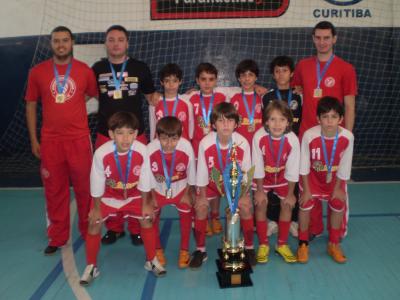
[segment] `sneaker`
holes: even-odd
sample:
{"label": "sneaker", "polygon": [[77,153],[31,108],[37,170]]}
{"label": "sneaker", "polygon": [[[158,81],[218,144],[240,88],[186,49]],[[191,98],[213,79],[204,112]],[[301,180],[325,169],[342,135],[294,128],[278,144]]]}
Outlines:
{"label": "sneaker", "polygon": [[257,261],[255,251],[254,249],[245,249],[245,254],[249,263],[251,266],[255,266],[257,263]]}
{"label": "sneaker", "polygon": [[80,285],[85,286],[89,285],[94,279],[100,275],[100,272],[99,272],[97,267],[92,264],[88,265],[87,265],[80,280]]}
{"label": "sneaker", "polygon": [[289,230],[290,234],[294,237],[298,237],[298,223],[293,221],[290,224]]}
{"label": "sneaker", "polygon": [[50,256],[53,255],[58,251],[59,247],[55,246],[48,245],[45,249],[44,251],[44,255],[46,256]]}
{"label": "sneaker", "polygon": [[156,277],[160,277],[165,276],[167,272],[166,272],[165,268],[161,265],[157,258],[158,257],[154,257],[152,261],[146,261],[144,267],[147,271],[151,271]]}
{"label": "sneaker", "polygon": [[189,266],[190,256],[189,252],[186,250],[180,250],[179,256],[178,263],[179,268],[187,268]]}
{"label": "sneaker", "polygon": [[297,252],[297,261],[300,263],[307,263],[309,258],[309,246],[303,243],[304,244],[299,245]]}
{"label": "sneaker", "polygon": [[193,269],[198,269],[201,267],[202,263],[206,261],[208,257],[206,252],[203,252],[199,250],[197,250],[193,252],[189,265],[190,268]]}
{"label": "sneaker", "polygon": [[269,221],[268,224],[267,235],[268,237],[272,235],[272,234],[276,234],[278,231],[278,226],[277,222],[273,221]]}
{"label": "sneaker", "polygon": [[131,242],[134,246],[139,246],[143,244],[142,238],[141,238],[140,234],[130,234]]}
{"label": "sneaker", "polygon": [[269,245],[264,244],[260,244],[257,253],[257,262],[260,263],[267,263],[269,258],[269,252],[270,250]]}
{"label": "sneaker", "polygon": [[283,245],[278,246],[275,248],[275,252],[281,256],[284,260],[285,262],[289,263],[293,263],[297,262],[297,258],[296,257],[293,253],[290,248],[287,244],[283,244]]}
{"label": "sneaker", "polygon": [[334,261],[341,264],[346,263],[347,259],[342,250],[340,246],[340,244],[328,243],[327,251],[329,256],[330,255],[333,259]]}
{"label": "sneaker", "polygon": [[167,263],[166,258],[165,258],[163,249],[159,248],[161,249],[156,249],[156,256],[158,260],[159,263],[164,267],[166,264]]}
{"label": "sneaker", "polygon": [[110,230],[108,230],[106,234],[102,237],[101,242],[103,245],[107,245],[115,243],[117,240],[117,239],[121,238],[125,236],[125,232],[117,232]]}
{"label": "sneaker", "polygon": [[211,236],[213,235],[213,231],[210,225],[210,223],[211,222],[207,221],[206,234],[207,236]]}
{"label": "sneaker", "polygon": [[216,234],[217,234],[221,233],[223,229],[222,230],[222,225],[219,219],[212,219],[211,221],[213,233]]}

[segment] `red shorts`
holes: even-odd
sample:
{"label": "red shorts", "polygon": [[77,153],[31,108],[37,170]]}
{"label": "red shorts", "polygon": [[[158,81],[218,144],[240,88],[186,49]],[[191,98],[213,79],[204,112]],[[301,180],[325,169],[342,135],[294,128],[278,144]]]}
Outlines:
{"label": "red shorts", "polygon": [[[142,200],[141,198],[137,198],[118,208],[115,207],[103,202],[103,200],[101,201],[100,206],[103,221],[107,220],[109,218],[114,217],[121,216],[124,218],[128,218],[143,219],[142,214]],[[91,209],[95,205],[92,201]],[[113,201],[117,201],[119,200],[115,200]]]}
{"label": "red shorts", "polygon": [[169,199],[167,198],[163,195],[159,194],[156,192],[154,192],[155,198],[157,203],[157,207],[156,211],[158,212],[160,210],[165,206],[170,205],[175,206],[178,211],[183,213],[187,213],[191,212],[191,208],[188,204],[184,203],[181,203],[181,200],[185,191],[186,190],[181,191],[178,195],[174,197]]}

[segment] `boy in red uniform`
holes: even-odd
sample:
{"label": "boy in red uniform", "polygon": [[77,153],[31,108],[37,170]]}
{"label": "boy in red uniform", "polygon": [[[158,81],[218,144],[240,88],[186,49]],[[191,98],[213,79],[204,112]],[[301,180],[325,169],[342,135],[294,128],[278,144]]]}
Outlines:
{"label": "boy in red uniform", "polygon": [[171,116],[177,117],[182,123],[182,136],[189,141],[193,135],[193,111],[191,103],[188,100],[190,95],[179,95],[178,93],[180,85],[181,85],[183,76],[181,68],[176,64],[170,63],[163,67],[160,72],[160,79],[164,92],[160,100],[156,106],[149,106],[150,139],[153,140],[155,137],[156,122],[162,118],[162,117]]}
{"label": "boy in red uniform", "polygon": [[86,240],[86,258],[87,264],[80,281],[80,285],[87,285],[99,275],[97,264],[97,255],[99,251],[101,238],[101,223],[110,217],[120,214],[125,218],[137,218],[141,225],[141,232],[146,254],[145,269],[151,271],[157,276],[165,275],[166,271],[157,260],[155,249],[155,236],[153,226],[151,221],[154,215],[152,200],[150,196],[151,187],[150,182],[150,166],[146,146],[136,140],[139,124],[135,116],[128,112],[116,112],[109,120],[109,135],[112,140],[107,142],[98,148],[94,155],[90,178],[91,194],[93,198],[93,203],[89,215],[89,228]]}
{"label": "boy in red uniform", "polygon": [[296,258],[293,254],[287,243],[292,214],[292,210],[297,200],[294,194],[295,185],[299,177],[300,146],[297,136],[290,130],[292,122],[292,115],[290,110],[286,103],[282,101],[271,101],[264,111],[263,117],[264,127],[259,129],[256,133],[253,139],[252,154],[252,161],[255,168],[254,178],[256,183],[257,188],[254,197],[257,235],[259,239],[259,247],[256,260],[260,263],[267,263],[269,254],[269,245],[267,233],[268,224],[266,218],[267,205],[270,197],[266,198],[268,194],[274,194],[279,197],[281,206],[278,226],[279,230],[277,245],[275,251],[288,263],[296,262]]}
{"label": "boy in red uniform", "polygon": [[[211,125],[214,130],[201,140],[199,147],[197,169],[196,184],[199,189],[195,204],[196,215],[195,224],[195,234],[197,250],[192,255],[190,266],[193,269],[198,269],[207,258],[205,241],[209,201],[214,198],[222,196],[218,190],[216,183],[210,180],[211,173],[213,166],[222,173],[228,163],[232,146],[236,144],[237,150],[237,159],[244,175],[251,167],[250,146],[245,138],[235,131],[239,121],[239,116],[234,106],[230,103],[223,102],[214,107],[211,116]],[[251,265],[256,265],[255,254],[253,244],[253,220],[251,200],[247,193],[239,199],[240,219],[244,237],[246,254]]]}
{"label": "boy in red uniform", "polygon": [[191,215],[192,203],[190,193],[190,186],[194,186],[196,174],[195,169],[195,159],[192,146],[189,141],[182,137],[182,125],[178,118],[171,116],[160,118],[156,126],[157,139],[153,140],[147,147],[151,169],[150,179],[152,184],[152,192],[156,202],[157,210],[156,220],[154,225],[157,232],[156,236],[157,242],[157,256],[161,264],[165,266],[166,262],[159,238],[159,212],[165,205],[174,205],[178,211],[180,219],[181,238],[178,264],[179,268],[187,268],[190,259],[189,248],[191,226]]}
{"label": "boy in red uniform", "polygon": [[[45,192],[48,223],[47,233],[50,241],[44,251],[44,255],[52,255],[62,246],[66,244],[69,238],[70,224],[70,183],[71,181],[76,199],[79,218],[79,230],[82,237],[86,237],[88,222],[88,215],[91,200],[89,186],[89,179],[92,156],[92,150],[85,103],[85,96],[96,97],[97,93],[96,79],[91,69],[85,64],[73,58],[72,54],[74,39],[70,30],[62,25],[53,29],[51,36],[51,46],[53,54],[52,58],[41,63],[32,68],[29,75],[27,89],[25,97],[27,123],[31,144],[32,153],[41,160],[41,174]],[[40,143],[37,136],[37,102],[41,100],[43,117]]]}
{"label": "boy in red uniform", "polygon": [[305,264],[308,260],[308,249],[310,212],[315,202],[323,200],[327,201],[330,212],[328,222],[330,222],[329,233],[328,254],[338,263],[345,263],[347,259],[343,253],[339,244],[342,230],[346,225],[343,221],[343,216],[348,200],[346,181],[350,179],[352,160],[354,138],[352,132],[338,125],[342,122],[344,114],[344,108],[336,98],[327,96],[320,99],[317,108],[317,117],[320,124],[306,131],[303,137],[301,145],[301,153],[300,174],[302,178],[300,188],[302,192],[300,199],[299,226],[299,247],[297,253],[298,261]]}

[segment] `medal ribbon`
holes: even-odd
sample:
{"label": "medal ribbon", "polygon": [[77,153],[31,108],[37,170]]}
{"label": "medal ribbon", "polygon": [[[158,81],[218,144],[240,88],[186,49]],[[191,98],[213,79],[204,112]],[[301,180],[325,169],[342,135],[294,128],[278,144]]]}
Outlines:
{"label": "medal ribbon", "polygon": [[231,176],[231,169],[233,166],[232,161],[225,169],[223,172],[223,180],[225,191],[225,195],[229,205],[231,212],[232,216],[236,211],[238,204],[239,198],[241,191],[241,184],[243,176],[243,173],[238,164],[237,163],[238,169],[238,175],[236,181],[237,179],[234,196],[232,194],[233,188],[230,176]]}
{"label": "medal ribbon", "polygon": [[202,114],[206,129],[209,126],[211,113],[213,105],[214,99],[214,92],[211,96],[209,106],[207,112],[203,96],[201,92],[200,93],[200,101],[202,112]]}
{"label": "medal ribbon", "polygon": [[114,68],[111,62],[109,60],[109,64],[112,72],[113,80],[115,87],[116,90],[120,90],[121,86],[121,83],[123,78],[123,74],[125,70],[127,63],[128,60],[126,59],[122,65],[120,72],[120,75],[118,79]]}
{"label": "medal ribbon", "polygon": [[70,62],[67,67],[66,73],[65,73],[63,82],[61,84],[59,76],[60,77],[55,64],[53,62],[53,69],[56,81],[57,90],[58,94],[63,94],[64,92],[64,88],[68,80],[72,66],[72,62]]}
{"label": "medal ribbon", "polygon": [[[220,146],[218,136],[217,134],[216,139],[216,145],[218,158],[220,167],[221,173],[223,173],[225,168],[224,168],[222,159],[222,155]],[[232,138],[229,142],[228,150],[227,153],[225,163],[226,164],[228,163],[230,156],[230,154],[232,146]]]}
{"label": "medal ribbon", "polygon": [[320,65],[320,63],[318,59],[319,58],[316,58],[316,62],[317,78],[317,89],[320,89],[320,84],[328,69],[331,63],[334,58],[334,54],[331,55],[331,56],[324,66],[324,67],[321,74]]}
{"label": "medal ribbon", "polygon": [[252,106],[252,111],[250,112],[246,97],[243,90],[242,91],[242,97],[245,107],[248,117],[249,121],[249,125],[255,124],[254,123],[255,109],[256,103],[256,99],[257,95],[255,91],[254,92]]}
{"label": "medal ribbon", "polygon": [[[292,100],[292,96],[293,94],[291,89],[289,89],[288,92],[287,99],[288,105],[290,108],[290,104]],[[279,89],[278,88],[275,90],[275,94],[278,100],[283,101],[282,96]]]}
{"label": "medal ribbon", "polygon": [[116,163],[118,171],[119,176],[123,184],[124,191],[125,189],[126,191],[126,186],[128,182],[129,172],[129,171],[131,167],[132,156],[133,152],[132,147],[129,149],[128,154],[128,158],[125,173],[125,177],[123,177],[121,164],[119,158],[118,151],[117,153],[117,148],[115,142],[114,143],[114,156]]}
{"label": "medal ribbon", "polygon": [[[284,143],[285,139],[285,135],[282,135],[281,139],[280,137],[280,142],[278,156],[277,155],[275,166],[276,166],[276,170],[278,170],[282,154],[283,150]],[[273,146],[273,141],[270,133],[268,136],[269,146],[271,154],[273,160],[275,160],[275,156]],[[275,172],[275,176],[277,176],[277,172]]]}
{"label": "medal ribbon", "polygon": [[167,189],[168,190],[170,189],[172,180],[174,165],[175,165],[176,151],[176,147],[174,150],[172,154],[172,158],[171,165],[168,173],[168,170],[165,155],[165,154],[162,148],[161,149],[161,154],[163,169],[166,183]]}
{"label": "medal ribbon", "polygon": [[331,157],[328,165],[328,159],[327,148],[325,143],[325,139],[322,133],[321,131],[321,139],[323,151],[324,158],[328,173],[331,173],[333,162],[336,150],[338,138],[338,133],[339,131],[337,130],[334,141],[331,154]]}
{"label": "medal ribbon", "polygon": [[[164,117],[170,115],[169,112],[166,100],[165,95],[163,95],[163,103]],[[171,116],[175,116],[178,102],[178,95],[176,95],[176,100],[175,98],[172,112]]]}

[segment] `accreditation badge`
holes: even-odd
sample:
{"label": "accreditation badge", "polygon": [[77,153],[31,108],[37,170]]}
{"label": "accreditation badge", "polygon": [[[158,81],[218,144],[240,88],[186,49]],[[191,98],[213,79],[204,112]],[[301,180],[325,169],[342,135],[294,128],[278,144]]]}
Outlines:
{"label": "accreditation badge", "polygon": [[321,88],[318,88],[314,89],[314,95],[313,93],[314,98],[321,98],[323,93],[322,94],[322,90]]}
{"label": "accreditation badge", "polygon": [[114,90],[113,93],[113,99],[122,99],[122,90],[118,89],[116,90]]}
{"label": "accreditation badge", "polygon": [[65,94],[61,93],[58,93],[56,96],[56,103],[64,103],[65,101]]}

